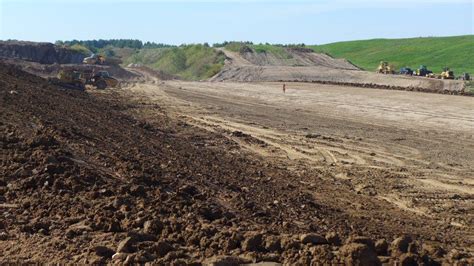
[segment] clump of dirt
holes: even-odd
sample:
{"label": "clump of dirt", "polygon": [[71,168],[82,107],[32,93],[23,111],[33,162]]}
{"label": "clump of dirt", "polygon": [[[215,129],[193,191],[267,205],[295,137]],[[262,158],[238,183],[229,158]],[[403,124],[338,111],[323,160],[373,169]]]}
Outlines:
{"label": "clump of dirt", "polygon": [[[224,263],[235,264],[265,261],[292,264],[330,263],[369,264],[377,265],[383,262],[407,262],[428,263],[460,261],[472,263],[465,251],[459,249],[446,254],[444,244],[422,242],[412,236],[401,236],[395,240],[398,230],[391,227],[383,228],[373,220],[369,223],[325,204],[307,190],[295,185],[297,177],[290,171],[273,166],[255,158],[230,152],[239,148],[226,137],[193,128],[167,115],[160,106],[127,101],[113,92],[93,94],[79,91],[69,91],[50,85],[43,79],[6,65],[0,65],[0,129],[1,133],[0,206],[2,218],[0,224],[0,262],[142,263],[177,264]],[[153,122],[142,120],[144,110],[153,112]],[[362,233],[371,234],[370,238],[356,235]],[[387,240],[373,241],[384,236]],[[387,234],[385,230],[393,230],[393,234]]]}

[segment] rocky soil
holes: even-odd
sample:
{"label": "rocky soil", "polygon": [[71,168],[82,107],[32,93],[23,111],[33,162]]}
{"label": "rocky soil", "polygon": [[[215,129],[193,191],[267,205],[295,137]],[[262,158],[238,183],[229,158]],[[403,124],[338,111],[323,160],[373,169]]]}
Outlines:
{"label": "rocky soil", "polygon": [[[239,153],[240,146],[225,136],[197,128],[169,114],[159,105],[126,97],[113,91],[101,93],[70,91],[50,85],[43,79],[7,65],[0,65],[0,129],[1,133],[0,190],[0,259],[1,263],[18,262],[61,263],[154,263],[170,265],[234,265],[258,262],[269,262],[306,265],[322,263],[342,263],[358,265],[379,265],[383,263],[409,265],[423,264],[430,265],[445,264],[473,265],[472,255],[463,247],[464,240],[455,235],[449,240],[436,238],[439,228],[407,213],[397,212],[379,201],[332,185],[320,177],[320,172],[294,172],[247,153]],[[341,199],[360,202],[360,208],[348,211],[341,207]]]}

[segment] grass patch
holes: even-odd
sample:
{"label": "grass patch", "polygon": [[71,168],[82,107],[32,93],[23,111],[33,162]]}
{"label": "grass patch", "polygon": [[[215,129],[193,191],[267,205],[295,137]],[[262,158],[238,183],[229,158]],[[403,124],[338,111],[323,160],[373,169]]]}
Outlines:
{"label": "grass patch", "polygon": [[468,35],[464,36],[442,37],[413,38],[405,39],[378,39],[357,41],[341,42],[323,45],[308,46],[316,52],[323,52],[337,58],[345,58],[363,69],[374,72],[381,60],[387,61],[391,64],[395,65],[398,69],[402,67],[409,67],[416,70],[421,64],[425,65],[431,70],[436,73],[441,72],[444,66],[449,66],[458,76],[463,72],[474,73],[474,39],[474,35]]}
{"label": "grass patch", "polygon": [[77,52],[81,53],[87,56],[88,56],[92,53],[89,49],[82,45],[78,44],[75,44],[73,45],[67,48],[69,48],[69,49],[74,51]]}
{"label": "grass patch", "polygon": [[287,51],[284,47],[277,46],[268,44],[257,44],[255,45],[251,45],[251,47],[255,52],[259,53],[263,53],[272,54],[276,57],[280,59],[289,59],[294,58]]}
{"label": "grass patch", "polygon": [[211,77],[220,71],[224,64],[225,56],[223,53],[216,50],[205,45],[198,44],[169,48],[142,48],[123,60],[126,65],[130,63],[139,63],[150,67],[156,70],[160,70],[166,73],[178,76],[184,79],[191,80],[197,80],[206,79]]}

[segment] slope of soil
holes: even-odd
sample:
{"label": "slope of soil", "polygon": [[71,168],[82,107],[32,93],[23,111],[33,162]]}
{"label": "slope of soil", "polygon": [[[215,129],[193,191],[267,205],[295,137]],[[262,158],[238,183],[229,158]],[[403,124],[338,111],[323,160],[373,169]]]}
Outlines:
{"label": "slope of soil", "polygon": [[[0,207],[2,218],[0,225],[0,261],[4,262],[133,263],[151,262],[169,264],[227,262],[231,265],[259,261],[273,261],[291,264],[307,264],[316,262],[376,265],[382,261],[423,262],[462,260],[469,264],[469,254],[462,250],[464,239],[453,230],[444,231],[434,223],[424,229],[427,220],[400,211],[384,201],[352,192],[343,186],[337,187],[320,177],[320,171],[296,172],[274,165],[242,151],[237,143],[224,135],[199,129],[173,116],[169,116],[162,107],[143,98],[112,91],[92,94],[64,90],[47,84],[44,80],[9,66],[0,65],[0,121],[1,138]],[[395,239],[388,249],[384,241],[372,241],[384,237],[390,242],[403,232],[410,232],[409,236]],[[259,141],[239,132],[233,133],[249,142]],[[347,207],[352,202],[360,204],[354,211]],[[443,251],[453,247],[461,248],[447,254]],[[371,238],[349,236],[362,233]],[[441,239],[436,237],[440,232],[445,236]],[[331,195],[341,195],[336,201]]]}
{"label": "slope of soil", "polygon": [[[418,77],[412,77],[397,75],[385,75],[372,72],[356,70],[347,62],[340,63],[334,59],[329,60],[329,56],[315,54],[311,53],[310,65],[296,66],[290,66],[279,60],[273,60],[271,56],[263,54],[251,57],[248,52],[240,53],[223,50],[228,58],[226,65],[220,72],[210,79],[210,81],[223,81],[256,82],[260,81],[311,82],[324,83],[389,89],[410,90],[455,94],[464,94],[465,88],[464,82],[459,80],[443,80]],[[274,63],[282,64],[276,66]],[[311,61],[313,58],[316,62]]]}
{"label": "slope of soil", "polygon": [[61,64],[76,63],[76,64],[81,63],[86,54],[72,49],[57,46],[51,43],[44,43],[20,41],[0,41],[0,58],[12,58],[45,64],[53,64],[57,63]]}
{"label": "slope of soil", "polygon": [[344,59],[335,59],[325,54],[312,52],[312,51],[301,48],[300,49],[294,48],[286,48],[284,56],[265,51],[259,52],[252,50],[241,52],[240,55],[254,65],[265,66],[321,66],[338,69],[343,69],[358,70],[358,68],[346,60]]}

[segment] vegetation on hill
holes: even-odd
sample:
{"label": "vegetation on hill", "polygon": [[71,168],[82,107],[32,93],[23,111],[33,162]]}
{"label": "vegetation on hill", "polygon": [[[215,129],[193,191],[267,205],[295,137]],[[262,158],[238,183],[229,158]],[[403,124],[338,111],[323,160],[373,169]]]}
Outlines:
{"label": "vegetation on hill", "polygon": [[382,60],[387,61],[398,68],[405,67],[409,67],[413,69],[419,68],[420,65],[426,65],[428,68],[436,73],[441,72],[443,67],[450,67],[458,75],[463,72],[474,73],[474,35],[467,35],[465,36],[443,37],[413,38],[405,39],[379,39],[333,43],[324,45],[310,46],[314,51],[326,53],[337,58],[346,58],[356,65],[368,71],[374,71]]}
{"label": "vegetation on hill", "polygon": [[133,54],[124,60],[125,64],[135,63],[145,65],[157,70],[160,70],[166,73],[178,76],[184,79],[195,80],[206,79],[218,73],[224,65],[225,56],[223,53],[212,48],[207,45],[199,44],[195,44],[193,45],[184,45],[179,47],[165,48],[146,48],[138,50]]}

